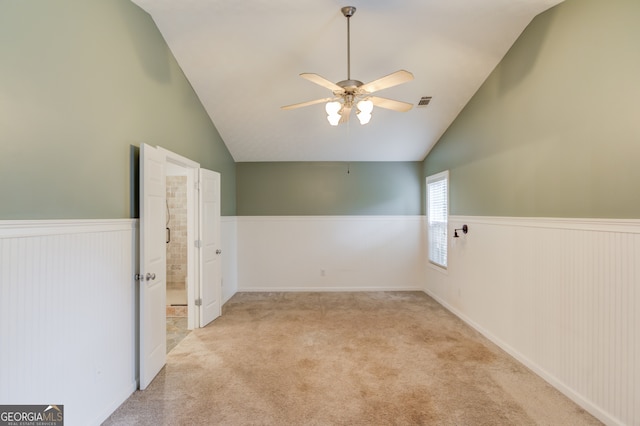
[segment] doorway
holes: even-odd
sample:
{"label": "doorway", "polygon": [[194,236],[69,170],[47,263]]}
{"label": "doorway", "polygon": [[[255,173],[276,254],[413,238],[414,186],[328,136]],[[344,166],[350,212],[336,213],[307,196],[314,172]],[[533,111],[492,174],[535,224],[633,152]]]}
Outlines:
{"label": "doorway", "polygon": [[166,170],[166,287],[166,328],[167,354],[189,333],[188,322],[188,276],[189,266],[188,261],[187,232],[190,214],[187,201],[187,168],[167,161]]}
{"label": "doorway", "polygon": [[167,176],[178,176],[182,188],[186,178],[186,206],[178,206],[186,212],[186,276],[182,274],[182,284],[176,285],[177,305],[184,305],[184,296],[186,292],[187,330],[205,326],[221,314],[221,309],[220,222],[220,174],[200,168],[199,164],[163,148],[140,144],[140,218],[139,271],[135,278],[140,282],[139,291],[139,389],[144,390],[166,363],[167,343],[167,242],[170,238],[171,217],[167,218],[167,209],[171,210],[167,201]]}
{"label": "doorway", "polygon": [[198,326],[194,301],[198,293],[196,280],[197,274],[197,258],[195,245],[187,243],[195,241],[198,221],[196,181],[199,168],[199,164],[172,152],[160,147],[156,148],[165,155],[166,206],[166,225],[165,229],[166,253],[166,294],[167,318],[177,317],[186,318],[186,330],[192,330]]}

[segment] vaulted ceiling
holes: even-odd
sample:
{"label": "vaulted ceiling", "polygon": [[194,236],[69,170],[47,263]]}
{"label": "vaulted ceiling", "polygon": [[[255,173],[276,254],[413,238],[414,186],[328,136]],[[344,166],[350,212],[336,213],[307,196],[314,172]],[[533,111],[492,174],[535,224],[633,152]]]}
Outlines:
{"label": "vaulted ceiling", "polygon": [[[564,0],[321,0],[131,0],[151,15],[230,151],[236,162],[293,161],[419,161],[423,159],[534,17]],[[375,107],[369,124],[361,125],[355,117],[337,127],[329,126],[323,103],[288,111],[282,110],[281,106],[332,96],[331,91],[299,77],[301,73],[316,73],[333,82],[347,79],[347,21],[340,10],[344,6],[355,6],[357,11],[350,20],[351,78],[365,83],[401,69],[412,72],[415,80],[375,93],[380,96],[414,104],[409,112],[398,112]],[[416,106],[423,95],[433,98],[427,107]]]}

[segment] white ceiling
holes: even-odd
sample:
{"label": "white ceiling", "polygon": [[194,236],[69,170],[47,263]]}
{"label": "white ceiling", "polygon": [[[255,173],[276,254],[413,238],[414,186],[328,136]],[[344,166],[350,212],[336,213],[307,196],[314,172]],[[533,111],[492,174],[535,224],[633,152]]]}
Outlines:
{"label": "white ceiling", "polygon": [[[534,17],[564,0],[340,0],[131,0],[151,15],[236,161],[421,161]],[[347,21],[339,9],[344,6],[355,6],[357,10],[351,21],[351,78],[365,83],[401,69],[412,72],[415,80],[375,93],[380,96],[415,104],[414,109],[404,113],[375,108],[370,124],[361,126],[354,115],[348,123],[333,128],[327,121],[323,103],[285,112],[280,106],[331,96],[330,91],[298,77],[303,72],[317,73],[333,82],[347,79]],[[421,96],[433,96],[428,107],[416,107]]]}

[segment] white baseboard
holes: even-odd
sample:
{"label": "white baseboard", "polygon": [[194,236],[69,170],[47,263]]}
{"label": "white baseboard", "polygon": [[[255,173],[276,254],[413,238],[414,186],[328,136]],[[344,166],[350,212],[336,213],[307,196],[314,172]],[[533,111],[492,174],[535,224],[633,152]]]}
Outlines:
{"label": "white baseboard", "polygon": [[421,286],[409,287],[358,287],[340,286],[338,287],[251,287],[238,289],[238,292],[391,292],[393,291],[402,292],[425,291]]}

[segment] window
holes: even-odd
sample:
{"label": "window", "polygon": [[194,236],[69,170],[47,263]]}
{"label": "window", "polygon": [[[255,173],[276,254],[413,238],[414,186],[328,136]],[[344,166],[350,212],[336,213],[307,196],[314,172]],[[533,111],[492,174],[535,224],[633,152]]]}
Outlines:
{"label": "window", "polygon": [[426,180],[427,188],[427,210],[428,232],[428,243],[429,261],[444,268],[447,268],[447,238],[448,216],[448,171],[429,176]]}

